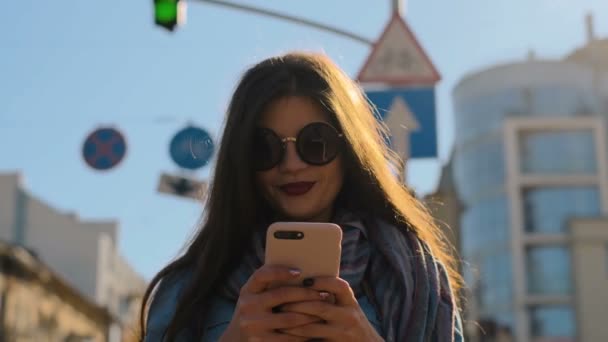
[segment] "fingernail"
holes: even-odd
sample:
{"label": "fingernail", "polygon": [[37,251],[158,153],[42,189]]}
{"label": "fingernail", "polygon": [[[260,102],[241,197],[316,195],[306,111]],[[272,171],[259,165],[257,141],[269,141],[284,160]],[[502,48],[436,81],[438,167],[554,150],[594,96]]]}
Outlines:
{"label": "fingernail", "polygon": [[330,296],[331,295],[327,292],[324,291],[320,292],[319,293],[320,297],[324,300],[328,299]]}
{"label": "fingernail", "polygon": [[312,278],[307,278],[302,281],[302,285],[305,287],[310,287],[314,285],[314,279]]}
{"label": "fingernail", "polygon": [[297,269],[290,269],[289,272],[292,276],[297,276],[301,274],[301,271]]}

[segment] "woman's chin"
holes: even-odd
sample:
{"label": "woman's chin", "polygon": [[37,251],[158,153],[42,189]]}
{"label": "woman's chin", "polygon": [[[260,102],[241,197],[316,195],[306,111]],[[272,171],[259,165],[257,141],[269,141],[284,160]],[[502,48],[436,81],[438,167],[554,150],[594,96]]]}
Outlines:
{"label": "woman's chin", "polygon": [[291,208],[287,209],[282,207],[283,210],[281,210],[283,219],[287,221],[310,222],[324,222],[328,220],[328,219],[323,218],[323,215],[317,211],[312,210],[308,209]]}
{"label": "woman's chin", "polygon": [[314,216],[304,213],[297,213],[291,212],[289,213],[284,213],[282,216],[285,221],[310,222],[316,221],[312,217]]}

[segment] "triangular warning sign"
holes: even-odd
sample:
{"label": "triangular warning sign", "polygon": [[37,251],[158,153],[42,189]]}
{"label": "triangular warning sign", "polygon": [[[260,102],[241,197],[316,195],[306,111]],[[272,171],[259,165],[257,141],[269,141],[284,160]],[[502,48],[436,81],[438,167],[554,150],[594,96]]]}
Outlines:
{"label": "triangular warning sign", "polygon": [[360,83],[383,83],[397,86],[408,85],[429,85],[434,84],[440,80],[440,75],[406,23],[399,14],[396,12],[373,48],[357,78]]}

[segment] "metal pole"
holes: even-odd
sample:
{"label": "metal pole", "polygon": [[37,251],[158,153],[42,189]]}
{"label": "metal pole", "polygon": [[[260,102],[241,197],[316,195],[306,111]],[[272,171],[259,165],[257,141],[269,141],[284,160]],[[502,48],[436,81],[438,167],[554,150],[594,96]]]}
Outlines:
{"label": "metal pole", "polygon": [[395,12],[401,15],[403,10],[402,1],[400,0],[392,0],[392,4],[393,12]]}
{"label": "metal pole", "polygon": [[374,42],[371,40],[351,32],[332,27],[327,25],[302,18],[251,6],[246,5],[223,0],[198,0],[198,1],[230,8],[253,13],[295,23],[335,34],[365,44],[369,46],[373,46]]}

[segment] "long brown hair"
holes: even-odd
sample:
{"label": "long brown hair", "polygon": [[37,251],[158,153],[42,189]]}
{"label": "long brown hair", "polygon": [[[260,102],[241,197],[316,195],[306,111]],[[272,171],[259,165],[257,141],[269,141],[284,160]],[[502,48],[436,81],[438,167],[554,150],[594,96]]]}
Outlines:
{"label": "long brown hair", "polygon": [[435,257],[443,263],[448,271],[454,293],[458,293],[461,282],[451,249],[429,212],[395,176],[391,170],[398,169],[399,161],[386,145],[386,131],[376,118],[374,110],[361,90],[346,74],[327,57],[321,54],[292,53],[267,59],[246,71],[236,89],[229,106],[215,168],[206,203],[205,215],[198,231],[182,255],[160,271],[149,284],[142,303],[140,320],[141,330],[145,334],[146,310],[159,281],[187,269],[192,271],[192,279],[183,291],[166,333],[167,340],[173,340],[178,332],[193,325],[201,327],[209,299],[237,265],[243,256],[255,227],[268,223],[273,212],[256,189],[252,162],[255,157],[250,149],[254,129],[260,115],[272,101],[285,96],[306,96],[316,101],[327,110],[334,124],[344,135],[347,142],[343,157],[345,172],[344,186],[338,196],[336,206],[380,217],[402,228],[407,223],[432,250]]}

